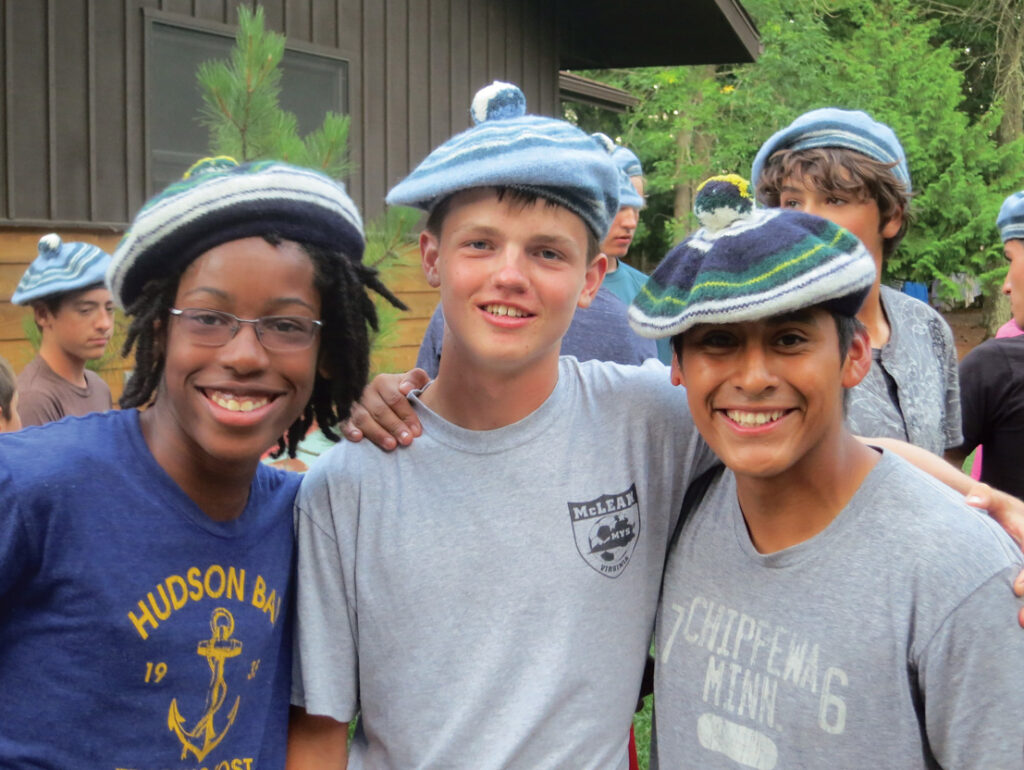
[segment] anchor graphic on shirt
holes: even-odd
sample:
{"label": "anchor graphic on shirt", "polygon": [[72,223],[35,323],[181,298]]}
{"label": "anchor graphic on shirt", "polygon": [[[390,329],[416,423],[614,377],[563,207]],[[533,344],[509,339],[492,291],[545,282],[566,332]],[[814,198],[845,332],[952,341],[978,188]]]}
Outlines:
{"label": "anchor graphic on shirt", "polygon": [[226,608],[216,608],[212,613],[210,622],[211,638],[198,642],[197,654],[206,658],[211,670],[210,688],[206,698],[206,709],[192,729],[185,729],[185,719],[179,711],[176,698],[172,700],[168,715],[168,728],[175,733],[183,745],[181,759],[185,759],[190,750],[198,761],[202,761],[207,754],[220,743],[235,721],[241,699],[237,696],[223,728],[218,734],[214,723],[215,717],[227,699],[227,685],[224,678],[225,660],[241,655],[242,641],[231,638],[234,630],[234,619]]}

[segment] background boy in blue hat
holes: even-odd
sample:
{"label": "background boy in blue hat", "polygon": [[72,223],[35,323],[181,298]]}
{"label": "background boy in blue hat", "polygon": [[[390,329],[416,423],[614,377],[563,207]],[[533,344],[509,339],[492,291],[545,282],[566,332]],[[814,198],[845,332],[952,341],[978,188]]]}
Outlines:
{"label": "background boy in blue hat", "polygon": [[1024,751],[1023,635],[1014,619],[1018,605],[1009,587],[1020,568],[1020,552],[997,526],[895,456],[860,443],[844,424],[844,394],[861,380],[870,365],[870,341],[855,314],[876,278],[873,258],[850,233],[819,217],[783,210],[751,211],[731,179],[712,179],[698,195],[705,226],[668,254],[630,310],[637,332],[673,338],[673,380],[683,386],[698,430],[729,469],[713,483],[684,526],[667,562],[656,635],[656,757],[661,767],[740,768],[804,767],[969,768],[1017,767]]}
{"label": "background boy in blue hat", "polygon": [[940,455],[962,443],[956,349],[949,326],[932,307],[881,284],[882,263],[896,249],[908,227],[911,181],[904,150],[891,129],[859,111],[825,108],[807,112],[769,138],[756,154],[751,174],[757,198],[768,205],[814,213],[847,228],[863,242],[876,263],[876,278],[858,315],[868,332],[872,349],[873,365],[861,383],[848,393],[848,420],[855,435],[899,438]]}
{"label": "background boy in blue hat", "polygon": [[657,361],[638,369],[559,357],[560,344],[576,308],[590,303],[606,268],[598,246],[618,208],[619,172],[590,136],[562,121],[525,114],[523,95],[514,85],[494,84],[474,99],[475,126],[435,149],[410,176],[391,191],[388,201],[430,210],[420,244],[425,275],[439,289],[447,326],[437,379],[410,399],[426,430],[422,438],[403,452],[387,454],[368,444],[341,444],[322,457],[305,479],[296,506],[299,544],[298,617],[293,702],[301,707],[290,734],[289,759],[296,768],[344,765],[348,722],[360,715],[348,758],[350,768],[626,768],[628,735],[649,645],[670,519],[692,474],[711,463],[686,412],[685,402]]}
{"label": "background boy in blue hat", "polygon": [[68,416],[79,416],[112,408],[110,388],[97,374],[86,369],[86,362],[100,358],[104,353],[114,327],[113,300],[103,280],[111,257],[92,244],[73,242],[63,243],[58,235],[51,233],[40,238],[38,257],[28,266],[11,299],[14,305],[32,305],[35,323],[41,334],[39,353],[18,376],[19,411],[23,425],[38,425]]}
{"label": "background boy in blue hat", "polygon": [[[1024,475],[1021,471],[1020,450],[1024,443],[1024,338],[1015,336],[988,340],[967,354],[960,365],[961,405],[963,417],[964,443],[960,448],[951,452],[953,459],[960,462],[980,444],[984,444],[984,462],[981,472],[981,480],[1019,497],[1024,496]],[[1001,290],[1009,296],[1014,322],[1019,328],[1024,328],[1024,192],[1017,192],[1007,197],[1001,207],[996,224],[999,230],[1009,268]]]}

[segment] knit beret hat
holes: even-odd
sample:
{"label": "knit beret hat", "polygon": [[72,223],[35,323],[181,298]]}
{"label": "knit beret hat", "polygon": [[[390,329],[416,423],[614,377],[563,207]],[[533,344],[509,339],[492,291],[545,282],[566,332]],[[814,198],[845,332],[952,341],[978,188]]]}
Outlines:
{"label": "knit beret hat", "polygon": [[454,193],[472,188],[497,186],[523,189],[560,204],[579,215],[599,240],[603,239],[619,207],[619,173],[610,157],[587,134],[563,120],[526,114],[525,96],[517,86],[496,81],[478,92],[472,101],[471,114],[476,125],[452,137],[431,152],[418,167],[387,194],[387,204],[411,206],[429,211],[435,204]]}
{"label": "knit beret hat", "polygon": [[1024,190],[1008,196],[1003,203],[998,214],[996,224],[1003,242],[1013,239],[1024,239]]}
{"label": "knit beret hat", "polygon": [[627,207],[639,209],[644,207],[645,201],[633,185],[629,174],[618,164],[615,153],[618,145],[604,133],[598,132],[591,135],[598,145],[605,149],[619,168],[619,209]]}
{"label": "knit beret hat", "polygon": [[703,226],[670,251],[634,299],[629,309],[629,323],[637,334],[651,338],[672,337],[700,323],[728,323],[752,321],[818,305],[845,316],[855,316],[876,277],[873,258],[854,235],[825,219],[792,210],[754,208],[748,182],[735,174],[709,178],[699,189],[694,209]]}
{"label": "knit beret hat", "polygon": [[51,233],[42,237],[38,244],[38,255],[31,263],[19,282],[11,299],[12,304],[23,305],[45,297],[77,290],[102,282],[111,259],[110,255],[94,245],[80,242],[63,242],[57,234]]}
{"label": "knit beret hat", "polygon": [[621,169],[630,177],[643,176],[643,171],[642,166],[638,157],[629,149],[621,145],[617,145],[612,153],[612,158],[615,163]]}
{"label": "knit beret hat", "polygon": [[882,163],[893,164],[892,172],[905,187],[908,195],[911,191],[911,180],[904,150],[891,128],[874,120],[866,112],[831,108],[822,108],[805,113],[797,118],[788,126],[775,133],[762,145],[754,160],[751,173],[751,179],[756,187],[764,166],[772,154],[780,150],[797,150],[828,147],[854,150]]}
{"label": "knit beret hat", "polygon": [[192,261],[211,248],[236,239],[269,234],[339,252],[356,262],[361,260],[365,242],[361,217],[342,184],[316,171],[274,161],[259,161],[238,165],[231,157],[205,158],[194,165],[182,178],[144,204],[115,252],[106,278],[118,306],[127,307],[135,300],[149,280],[181,273]]}

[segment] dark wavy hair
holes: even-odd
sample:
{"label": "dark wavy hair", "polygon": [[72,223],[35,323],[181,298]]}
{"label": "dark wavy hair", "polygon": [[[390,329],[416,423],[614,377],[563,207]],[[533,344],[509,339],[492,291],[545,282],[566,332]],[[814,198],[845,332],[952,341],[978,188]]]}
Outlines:
{"label": "dark wavy hair", "polygon": [[[375,269],[354,262],[344,255],[307,243],[298,243],[314,265],[314,285],[320,295],[322,328],[320,338],[319,361],[311,397],[300,415],[278,441],[278,455],[286,451],[293,458],[298,444],[315,421],[328,439],[336,442],[340,437],[331,429],[348,416],[352,405],[362,392],[368,377],[371,340],[370,330],[378,330],[376,309],[366,290],[372,289],[397,308],[405,310],[406,306],[382,284]],[[118,403],[124,408],[142,407],[152,403],[164,369],[165,353],[158,343],[159,329],[166,328],[181,274],[149,281],[126,312],[131,319],[122,352],[127,357],[135,347],[136,367]],[[283,240],[274,234],[264,234],[263,238],[272,245],[278,246]]]}

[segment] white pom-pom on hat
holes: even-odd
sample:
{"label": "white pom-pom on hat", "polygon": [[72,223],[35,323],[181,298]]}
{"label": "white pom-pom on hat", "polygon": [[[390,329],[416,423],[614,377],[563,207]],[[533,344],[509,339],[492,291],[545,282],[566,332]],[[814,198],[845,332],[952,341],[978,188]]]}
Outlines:
{"label": "white pom-pom on hat", "polygon": [[38,251],[39,255],[49,258],[53,258],[58,255],[62,246],[62,241],[59,235],[55,233],[49,233],[40,238],[38,246]]}
{"label": "white pom-pom on hat", "polygon": [[526,114],[526,101],[525,96],[519,87],[513,84],[495,80],[493,83],[479,90],[473,98],[471,106],[471,115],[475,125],[486,121],[520,117]]}

